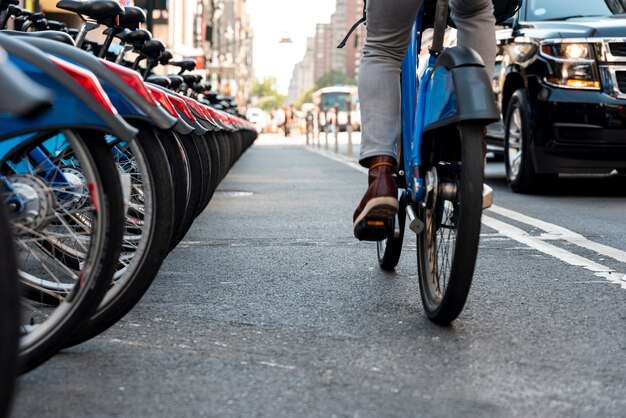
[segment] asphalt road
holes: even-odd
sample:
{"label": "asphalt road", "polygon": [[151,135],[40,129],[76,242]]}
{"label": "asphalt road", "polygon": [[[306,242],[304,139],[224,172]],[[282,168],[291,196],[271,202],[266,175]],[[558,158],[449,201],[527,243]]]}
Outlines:
{"label": "asphalt road", "polygon": [[[355,241],[351,232],[351,214],[364,189],[366,176],[348,163],[298,146],[270,146],[257,144],[243,156],[221,185],[219,192],[183,242],[165,262],[157,280],[140,304],[114,328],[89,342],[64,352],[20,379],[13,417],[154,417],[247,416],[394,417],[513,416],[626,417],[626,184],[612,179],[568,179],[560,181],[550,193],[529,197],[508,192],[500,163],[489,163],[488,182],[495,188],[495,207],[486,212],[475,279],[465,311],[450,328],[435,327],[423,316],[416,275],[415,238],[406,239],[403,255],[396,273],[384,273],[377,267],[375,246]],[[264,137],[265,144],[279,141]]]}

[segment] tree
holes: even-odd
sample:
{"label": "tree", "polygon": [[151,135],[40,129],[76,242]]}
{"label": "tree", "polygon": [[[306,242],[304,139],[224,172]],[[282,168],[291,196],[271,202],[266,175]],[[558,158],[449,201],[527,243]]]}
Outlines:
{"label": "tree", "polygon": [[261,80],[258,79],[254,81],[251,94],[254,96],[259,97],[272,96],[278,93],[276,87],[277,81],[275,77],[266,77]]}
{"label": "tree", "polygon": [[251,94],[259,99],[259,107],[265,111],[270,111],[282,106],[286,97],[279,93],[276,86],[277,80],[273,77],[266,77],[261,80],[256,80],[254,81]]}

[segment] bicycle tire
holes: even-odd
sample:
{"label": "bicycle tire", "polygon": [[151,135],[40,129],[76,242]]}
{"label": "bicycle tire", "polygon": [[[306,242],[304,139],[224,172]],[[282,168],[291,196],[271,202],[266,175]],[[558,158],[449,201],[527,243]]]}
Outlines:
{"label": "bicycle tire", "polygon": [[241,138],[241,133],[240,131],[236,131],[231,134],[232,158],[232,162],[231,167],[235,165],[241,155],[242,151]]}
{"label": "bicycle tire", "polygon": [[[55,289],[48,286],[49,282],[58,283],[57,291],[58,305],[46,306],[45,302],[34,305],[32,293],[29,298],[22,298],[22,321],[18,364],[20,373],[24,373],[33,369],[54,355],[62,346],[66,339],[84,319],[89,317],[97,307],[109,287],[119,258],[122,236],[123,214],[123,200],[118,174],[102,132],[63,130],[62,136],[68,145],[61,154],[50,152],[58,166],[66,163],[66,157],[78,163],[73,166],[80,168],[84,181],[81,185],[90,186],[83,194],[75,193],[75,197],[88,200],[75,212],[70,212],[70,208],[56,209],[50,219],[59,219],[60,226],[65,227],[61,219],[67,214],[76,218],[67,229],[67,245],[60,248],[60,252],[75,240],[77,248],[86,249],[80,271],[75,273],[60,260],[58,254],[45,254],[39,246],[29,245],[32,241],[57,239],[56,231],[37,230],[38,235],[27,235],[23,241],[19,234],[15,234],[16,250],[21,286],[31,288],[38,285],[42,293],[49,293]],[[42,268],[36,264],[45,262],[48,270],[55,269],[49,280],[35,276]],[[82,219],[89,228],[90,235],[81,235],[71,229],[84,225],[77,222]],[[1,170],[6,174],[12,156],[24,155],[23,150],[16,150],[15,154],[7,156]],[[58,198],[66,190],[56,191],[51,181],[43,191],[53,190]],[[24,229],[19,220],[13,220],[13,229]],[[41,140],[28,146],[42,145],[45,138],[40,135]],[[88,238],[88,244],[83,243]]]}
{"label": "bicycle tire", "polygon": [[231,160],[230,153],[230,148],[228,135],[224,132],[217,133],[218,142],[220,153],[220,174],[219,179],[220,183],[225,177],[230,169]]}
{"label": "bicycle tire", "polygon": [[[174,209],[172,180],[166,153],[150,125],[135,124],[139,131],[135,140],[125,145],[124,156],[132,158],[131,170],[125,170],[118,161],[118,170],[129,172],[133,179],[133,189],[140,188],[139,196],[131,195],[131,205],[141,200],[142,224],[138,232],[131,232],[138,227],[131,220],[131,206],[127,211],[123,247],[118,266],[124,268],[117,271],[113,286],[107,291],[95,312],[78,327],[64,342],[63,347],[67,348],[84,342],[104,332],[127,314],[139,301],[148,289],[159,271],[161,265],[169,250],[169,238],[172,232],[172,216]],[[123,264],[122,258],[129,260]]]}
{"label": "bicycle tire", "polygon": [[199,154],[202,170],[202,186],[200,200],[194,218],[200,215],[205,207],[205,202],[208,198],[210,192],[211,160],[208,147],[204,136],[193,135],[194,140]]}
{"label": "bicycle tire", "polygon": [[181,229],[178,231],[178,235],[171,240],[170,245],[170,251],[174,249],[182,240],[192,226],[196,214],[201,203],[201,192],[203,189],[203,171],[200,159],[198,148],[193,138],[188,135],[180,135],[179,137],[188,161],[189,166],[190,194]]}
{"label": "bicycle tire", "polygon": [[406,203],[405,199],[400,199],[399,204],[399,209],[397,218],[399,230],[399,236],[391,236],[383,240],[377,242],[377,252],[379,265],[382,270],[390,272],[394,270],[398,263],[401,255],[406,221]]}
{"label": "bicycle tire", "polygon": [[0,371],[0,417],[7,417],[11,407],[17,370],[18,345],[19,341],[19,301],[18,278],[12,239],[9,224],[4,205],[0,203]]}
{"label": "bicycle tire", "polygon": [[209,154],[211,158],[211,163],[210,186],[209,194],[207,199],[204,203],[204,207],[208,206],[219,184],[220,164],[220,153],[216,138],[214,133],[208,133],[205,137],[207,146],[209,150]]}
{"label": "bicycle tire", "polygon": [[[420,293],[427,317],[433,322],[442,325],[447,325],[456,319],[463,309],[471,286],[478,249],[481,225],[483,169],[482,164],[482,145],[483,127],[475,125],[459,125],[457,131],[445,130],[432,141],[429,166],[438,179],[425,207],[416,208],[425,226],[417,241],[417,258]],[[454,193],[450,193],[450,184],[457,189]]]}
{"label": "bicycle tire", "polygon": [[158,138],[166,154],[170,169],[173,186],[174,211],[173,213],[174,223],[172,227],[172,237],[177,237],[181,232],[190,192],[189,167],[186,154],[178,137],[174,135],[168,130],[160,130],[156,130]]}

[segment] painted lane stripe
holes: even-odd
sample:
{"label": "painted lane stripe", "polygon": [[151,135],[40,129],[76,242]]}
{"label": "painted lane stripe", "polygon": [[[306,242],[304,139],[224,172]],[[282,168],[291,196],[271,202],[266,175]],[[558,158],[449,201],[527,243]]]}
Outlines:
{"label": "painted lane stripe", "polygon": [[347,157],[339,154],[335,154],[319,149],[308,147],[303,148],[308,151],[319,155],[324,157],[341,163],[366,174],[368,173],[368,169],[359,165],[357,160],[353,158]]}
{"label": "painted lane stripe", "polygon": [[[597,276],[620,286],[626,290],[626,274],[616,272],[610,268],[546,242],[543,240],[564,240],[626,264],[626,252],[601,244],[590,241],[583,236],[567,229],[499,206],[493,205],[489,210],[508,218],[541,229],[547,233],[537,237],[533,237],[521,229],[488,216],[484,213],[482,217],[482,222],[507,237],[571,265],[581,267],[593,272]],[[367,169],[361,167],[355,159],[333,154],[327,151],[304,147],[308,151],[346,165],[360,172],[367,173]]]}
{"label": "painted lane stripe", "polygon": [[539,220],[505,208],[493,205],[489,210],[508,218],[541,229],[548,234],[542,234],[541,239],[546,240],[564,240],[578,246],[595,252],[602,255],[609,257],[626,264],[626,252],[621,250],[588,240],[584,236],[554,224]]}
{"label": "painted lane stripe", "polygon": [[556,258],[566,263],[574,266],[581,267],[592,272],[597,276],[603,278],[612,283],[620,285],[626,291],[626,274],[616,272],[610,268],[551,244],[544,241],[540,238],[531,236],[524,230],[485,215],[483,215],[482,220],[483,224],[514,240],[545,254]]}

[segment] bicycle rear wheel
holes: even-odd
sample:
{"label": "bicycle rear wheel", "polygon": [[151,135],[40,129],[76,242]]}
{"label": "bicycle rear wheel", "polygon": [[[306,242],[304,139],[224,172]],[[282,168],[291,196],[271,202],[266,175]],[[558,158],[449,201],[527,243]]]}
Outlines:
{"label": "bicycle rear wheel", "polygon": [[447,130],[440,133],[433,140],[428,164],[427,185],[428,194],[425,207],[418,208],[418,213],[425,226],[423,231],[417,238],[417,259],[421,297],[428,318],[437,324],[448,325],[461,313],[469,293],[477,255],[481,225],[483,172],[482,163],[482,126],[460,125],[457,130]]}

